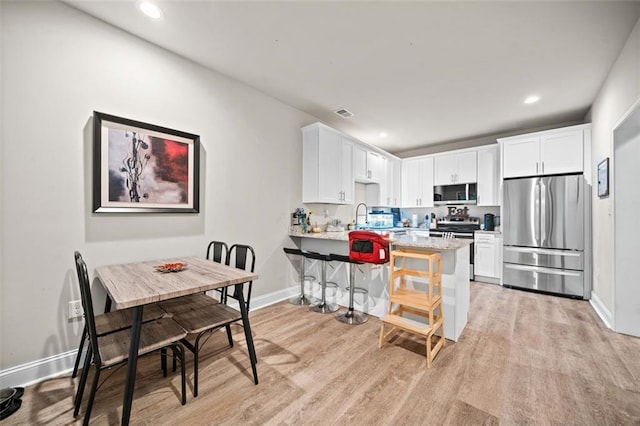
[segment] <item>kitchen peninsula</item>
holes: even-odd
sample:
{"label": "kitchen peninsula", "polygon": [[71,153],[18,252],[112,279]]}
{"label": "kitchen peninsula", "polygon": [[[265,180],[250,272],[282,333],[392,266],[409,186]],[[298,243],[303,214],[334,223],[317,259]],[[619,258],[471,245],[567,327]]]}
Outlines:
{"label": "kitchen peninsula", "polygon": [[[408,247],[440,252],[442,257],[442,280],[444,324],[445,337],[450,340],[457,341],[462,331],[466,325],[470,302],[469,275],[469,261],[471,240],[438,238],[428,236],[428,231],[409,231],[405,233],[390,233],[390,250],[397,247]],[[360,268],[363,273],[356,273],[357,286],[369,290],[369,299],[372,303],[367,308],[369,314],[381,317],[386,313],[388,298],[389,272],[388,265],[366,265]],[[301,249],[310,251],[348,255],[349,232],[321,232],[319,233],[290,233],[289,235]],[[341,289],[348,289],[348,279],[345,265],[331,265],[335,268],[330,270],[326,280],[337,282]],[[347,305],[346,290],[336,302],[343,306]],[[418,268],[424,268],[424,265],[414,265]],[[315,265],[308,265],[309,271]]]}

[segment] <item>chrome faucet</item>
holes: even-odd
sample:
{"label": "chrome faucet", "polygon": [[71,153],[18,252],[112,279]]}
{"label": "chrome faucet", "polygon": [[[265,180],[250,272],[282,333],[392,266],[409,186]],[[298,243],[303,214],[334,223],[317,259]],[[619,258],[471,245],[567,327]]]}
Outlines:
{"label": "chrome faucet", "polygon": [[[367,218],[367,212],[368,208],[366,204],[364,203],[359,203],[356,208],[354,226],[355,229],[359,229],[358,226],[358,218],[364,216],[365,218],[364,224],[366,225],[368,223]],[[359,215],[359,210],[361,206],[364,206],[365,210],[365,214],[363,215]],[[363,227],[361,224],[361,228]]]}

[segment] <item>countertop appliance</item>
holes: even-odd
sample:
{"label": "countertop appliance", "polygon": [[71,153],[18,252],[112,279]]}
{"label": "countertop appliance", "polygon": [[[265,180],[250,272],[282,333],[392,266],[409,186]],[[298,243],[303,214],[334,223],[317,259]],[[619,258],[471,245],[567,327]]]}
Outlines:
{"label": "countertop appliance", "polygon": [[582,174],[505,179],[504,184],[502,227],[504,241],[503,256],[503,286],[519,288],[586,299],[590,298],[591,286],[591,230],[590,189]]}
{"label": "countertop appliance", "polygon": [[[435,237],[443,237],[445,233],[446,233],[455,238],[468,239],[474,240],[474,235],[475,231],[480,229],[480,223],[478,218],[455,216],[448,216],[437,221],[437,229],[429,229],[429,235]],[[474,269],[474,246],[472,242],[470,249],[470,279],[475,280]]]}
{"label": "countertop appliance", "polygon": [[372,212],[368,214],[368,229],[387,229],[395,227],[394,220],[394,215],[391,213],[376,212]]}
{"label": "countertop appliance", "polygon": [[487,231],[493,231],[495,228],[494,222],[495,218],[495,214],[488,213],[484,215],[484,225],[483,229]]}

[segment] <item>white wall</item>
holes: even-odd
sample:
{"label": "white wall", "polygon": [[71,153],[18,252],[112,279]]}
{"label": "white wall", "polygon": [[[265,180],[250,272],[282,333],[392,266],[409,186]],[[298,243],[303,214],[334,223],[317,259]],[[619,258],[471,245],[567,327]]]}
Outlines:
{"label": "white wall", "polygon": [[[638,21],[597,96],[589,114],[592,122],[592,158],[593,164],[592,171],[593,182],[596,182],[597,164],[604,158],[610,157],[610,171],[615,170],[616,165],[613,161],[613,129],[618,121],[640,96],[640,21]],[[614,198],[616,193],[615,182],[611,182],[610,192],[612,196],[600,199],[597,195],[597,185],[593,184],[593,243],[594,277],[593,291],[609,311],[613,311],[613,279],[614,252],[613,235],[614,231],[612,211]]]}
{"label": "white wall", "polygon": [[[259,278],[255,285],[254,296],[285,288],[286,260],[282,252],[283,245],[292,243],[287,236],[290,211],[301,202],[301,127],[317,120],[250,88],[147,43],[58,2],[1,2],[2,148],[2,253],[0,331],[0,370],[74,349],[78,344],[81,321],[67,321],[67,302],[80,297],[72,258],[73,250],[81,250],[91,271],[98,265],[182,255],[204,255],[207,241],[214,239],[251,244],[256,249]],[[91,214],[90,116],[96,110],[201,135],[201,214],[111,215]],[[94,281],[96,305],[101,308],[105,295]]]}

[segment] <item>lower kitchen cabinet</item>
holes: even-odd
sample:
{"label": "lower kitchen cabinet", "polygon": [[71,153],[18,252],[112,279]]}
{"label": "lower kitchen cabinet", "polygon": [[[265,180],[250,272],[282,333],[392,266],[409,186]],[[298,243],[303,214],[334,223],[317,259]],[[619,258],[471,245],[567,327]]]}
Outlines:
{"label": "lower kitchen cabinet", "polygon": [[474,273],[476,280],[481,281],[485,278],[491,279],[491,282],[497,282],[501,278],[502,266],[502,235],[495,233],[488,233],[476,231],[474,235]]}

